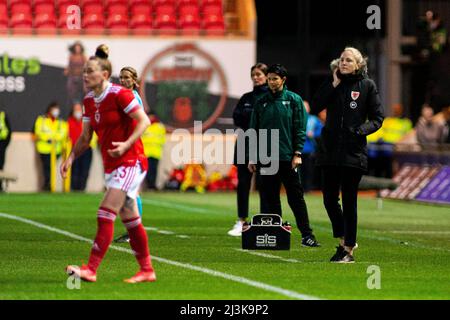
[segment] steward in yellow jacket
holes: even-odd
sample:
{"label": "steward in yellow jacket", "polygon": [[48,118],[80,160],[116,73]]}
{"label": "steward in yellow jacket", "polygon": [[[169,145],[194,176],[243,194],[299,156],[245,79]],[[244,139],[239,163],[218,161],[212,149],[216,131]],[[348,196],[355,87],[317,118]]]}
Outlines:
{"label": "steward in yellow jacket", "polygon": [[144,148],[144,153],[148,160],[149,167],[146,178],[147,182],[148,189],[156,189],[156,184],[158,165],[160,158],[161,160],[164,145],[166,141],[166,129],[165,127],[154,114],[150,114],[149,116],[151,123],[144,133],[141,138]]}
{"label": "steward in yellow jacket", "polygon": [[34,135],[37,151],[40,156],[43,168],[44,180],[43,190],[50,190],[50,175],[51,155],[53,147],[57,158],[61,155],[67,139],[68,131],[67,123],[63,120],[59,119],[60,111],[59,105],[55,102],[52,102],[48,107],[45,115],[39,116],[36,120],[34,127]]}

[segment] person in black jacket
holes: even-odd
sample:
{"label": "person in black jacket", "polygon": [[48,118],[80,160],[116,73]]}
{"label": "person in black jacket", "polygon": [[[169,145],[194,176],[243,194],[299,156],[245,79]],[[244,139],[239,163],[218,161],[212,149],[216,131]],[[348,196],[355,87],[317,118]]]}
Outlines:
{"label": "person in black jacket", "polygon": [[[240,99],[234,110],[233,114],[234,124],[244,131],[248,130],[252,112],[256,100],[268,91],[267,80],[267,73],[268,67],[263,63],[258,63],[251,67],[251,78],[254,86],[253,91],[244,94]],[[247,168],[248,160],[246,156],[245,163],[238,163],[237,147],[235,147],[234,163],[237,167],[238,173],[237,200],[238,214],[238,220],[228,234],[232,236],[240,236],[242,231],[242,226],[248,217],[249,205],[249,198],[251,182],[253,175]],[[260,210],[264,213],[268,213],[268,209],[264,197],[260,195]],[[257,180],[259,180],[259,176],[257,174]]]}
{"label": "person in black jacket", "polygon": [[[357,49],[348,47],[342,52],[337,69],[333,71],[333,76],[322,85],[316,94],[311,104],[311,114],[317,114],[323,110],[327,110],[326,122],[321,135],[321,140],[317,150],[317,165],[321,167],[322,173],[322,190],[324,204],[332,224],[334,238],[340,238],[339,246],[330,261],[342,263],[354,263],[353,251],[357,246],[356,242],[357,228],[357,202],[358,186],[363,174],[367,169],[367,146],[366,136],[378,130],[382,125],[384,114],[377,88],[373,80],[367,78],[367,61]],[[339,203],[339,194],[342,190],[342,209]]]}

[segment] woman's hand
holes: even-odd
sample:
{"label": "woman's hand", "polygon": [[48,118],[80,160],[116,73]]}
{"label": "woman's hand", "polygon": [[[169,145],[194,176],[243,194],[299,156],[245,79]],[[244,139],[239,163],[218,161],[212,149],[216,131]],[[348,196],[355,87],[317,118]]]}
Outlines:
{"label": "woman's hand", "polygon": [[298,167],[302,164],[302,160],[301,157],[297,156],[294,156],[291,163],[292,165],[292,169],[296,169]]}
{"label": "woman's hand", "polygon": [[60,173],[63,179],[64,179],[67,177],[67,173],[71,167],[73,162],[74,156],[72,152],[67,159],[61,164],[60,169]]}
{"label": "woman's hand", "polygon": [[128,143],[126,142],[112,142],[112,146],[116,148],[107,150],[108,154],[113,158],[117,158],[123,155],[130,147]]}
{"label": "woman's hand", "polygon": [[337,67],[333,73],[333,83],[332,83],[334,88],[335,88],[339,85],[341,81],[337,75],[338,69]]}
{"label": "woman's hand", "polygon": [[251,163],[249,163],[248,166],[248,170],[252,173],[256,172],[257,169],[255,164]]}

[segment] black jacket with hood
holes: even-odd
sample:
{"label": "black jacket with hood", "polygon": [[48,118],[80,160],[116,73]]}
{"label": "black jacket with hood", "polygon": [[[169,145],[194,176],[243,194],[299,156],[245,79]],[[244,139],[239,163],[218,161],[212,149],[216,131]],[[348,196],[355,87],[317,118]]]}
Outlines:
{"label": "black jacket with hood", "polygon": [[326,80],[316,94],[311,104],[311,114],[319,114],[322,110],[327,109],[326,123],[322,131],[320,142],[317,149],[317,166],[341,166],[352,167],[367,171],[368,162],[367,153],[367,143],[366,136],[378,130],[382,125],[384,118],[384,112],[376,85],[374,81],[364,76],[362,72],[350,75],[342,75],[338,70],[337,75],[342,81],[335,89],[332,84],[333,78]]}

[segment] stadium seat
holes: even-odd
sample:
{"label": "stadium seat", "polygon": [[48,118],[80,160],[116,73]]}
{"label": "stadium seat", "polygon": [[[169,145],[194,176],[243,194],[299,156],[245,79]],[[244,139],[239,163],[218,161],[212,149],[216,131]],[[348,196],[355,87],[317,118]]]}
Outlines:
{"label": "stadium seat", "polygon": [[201,6],[201,12],[205,15],[223,15],[223,7],[221,2],[219,1],[214,1],[206,0],[208,1],[204,1]]}
{"label": "stadium seat", "polygon": [[163,14],[165,15],[157,15],[155,19],[154,26],[154,28],[158,30],[160,34],[175,34],[177,29],[177,20],[175,15]]}
{"label": "stadium seat", "polygon": [[55,7],[53,3],[49,2],[42,2],[36,3],[35,1],[34,8],[34,14],[37,15],[42,14],[55,15]]}
{"label": "stadium seat", "polygon": [[151,15],[152,11],[152,6],[149,1],[143,0],[131,0],[130,3],[130,16],[132,17],[135,15],[145,14],[146,15]]}
{"label": "stadium seat", "polygon": [[97,5],[99,4],[103,6],[103,1],[101,0],[80,0],[80,6],[83,8],[88,5],[93,5],[91,4]]}
{"label": "stadium seat", "polygon": [[57,25],[58,29],[61,34],[68,34],[75,35],[80,34],[81,30],[81,28],[79,29],[69,29],[67,25],[67,20],[69,19],[69,15],[65,14],[61,15],[60,14],[58,21],[57,20]]}
{"label": "stadium seat", "polygon": [[13,15],[12,15],[9,22],[9,26],[14,34],[31,34],[32,32],[32,17],[30,14],[24,13],[17,13]]}
{"label": "stadium seat", "polygon": [[6,2],[0,2],[0,20],[5,19],[6,19],[7,22],[8,16],[8,11]]}
{"label": "stadium seat", "polygon": [[106,22],[106,26],[111,34],[119,35],[128,34],[128,18],[126,15],[116,14],[113,14],[109,15]]}
{"label": "stadium seat", "polygon": [[104,5],[107,10],[111,5],[115,5],[118,4],[127,6],[128,5],[128,1],[126,0],[104,0]]}
{"label": "stadium seat", "polygon": [[11,16],[22,13],[23,14],[27,15],[31,15],[32,13],[32,9],[30,1],[19,1],[15,0],[13,3],[11,0],[10,4],[10,8]]}
{"label": "stadium seat", "polygon": [[180,7],[186,5],[190,5],[199,6],[199,0],[178,0],[178,6]]}
{"label": "stadium seat", "polygon": [[222,0],[200,0],[202,8],[203,7],[207,5],[217,5],[222,6],[223,4]]}
{"label": "stadium seat", "polygon": [[83,18],[83,25],[82,23],[83,29],[85,34],[102,34],[104,31],[104,18],[102,14],[90,13],[92,14],[85,14]]}
{"label": "stadium seat", "polygon": [[61,2],[60,3],[56,5],[57,11],[59,15],[59,16],[68,14],[67,13],[67,8],[73,5],[75,5],[79,6],[79,1],[69,0],[61,0]]}
{"label": "stadium seat", "polygon": [[56,19],[54,15],[50,15],[46,13],[43,13],[36,15],[34,19],[34,27],[37,34],[56,34],[57,29],[56,28]]}
{"label": "stadium seat", "polygon": [[225,29],[223,17],[220,15],[208,15],[203,18],[203,28],[205,31],[207,35],[222,35],[225,33]]}
{"label": "stadium seat", "polygon": [[0,4],[0,34],[5,34],[7,33],[8,25],[8,15],[7,4],[2,2]]}
{"label": "stadium seat", "polygon": [[158,7],[156,6],[165,5],[169,5],[167,4],[174,6],[176,6],[176,1],[174,0],[153,0],[152,2],[153,6]]}
{"label": "stadium seat", "polygon": [[198,15],[183,15],[185,16],[180,16],[179,23],[181,34],[186,35],[198,35],[200,32],[201,28],[200,19]]}
{"label": "stadium seat", "polygon": [[178,8],[179,16],[180,18],[185,15],[190,15],[199,16],[200,11],[198,5],[188,4],[184,4],[186,5],[180,5]]}
{"label": "stadium seat", "polygon": [[118,3],[113,3],[109,5],[106,9],[107,11],[107,15],[114,15],[116,14],[124,16],[128,16],[128,6],[126,3],[122,3],[116,2]]}
{"label": "stadium seat", "polygon": [[149,34],[153,28],[153,26],[152,19],[150,15],[142,14],[136,14],[138,15],[133,15],[130,21],[130,25],[131,31],[134,34]]}
{"label": "stadium seat", "polygon": [[175,15],[176,13],[176,7],[174,2],[165,2],[155,3],[156,2],[153,3],[154,11],[156,16],[171,15]]}
{"label": "stadium seat", "polygon": [[0,34],[7,34],[8,32],[8,22],[1,19],[0,20]]}
{"label": "stadium seat", "polygon": [[82,8],[82,15],[90,15],[94,14],[99,15],[104,15],[104,8],[102,3],[94,2],[89,2],[85,4],[84,4]]}

